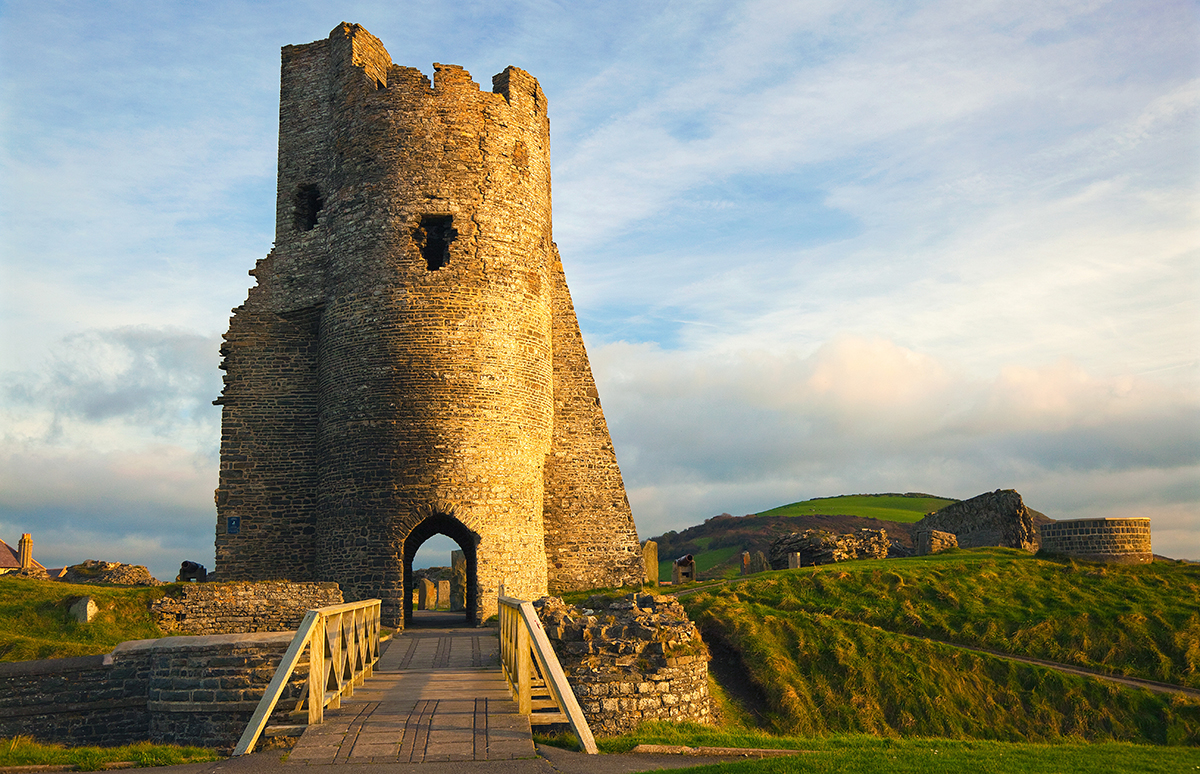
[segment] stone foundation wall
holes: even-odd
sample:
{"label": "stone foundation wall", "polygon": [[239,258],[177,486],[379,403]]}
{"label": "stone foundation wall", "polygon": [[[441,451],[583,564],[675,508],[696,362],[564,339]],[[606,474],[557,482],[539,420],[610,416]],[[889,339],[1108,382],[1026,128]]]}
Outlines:
{"label": "stone foundation wall", "polygon": [[631,731],[643,721],[658,720],[710,722],[710,702],[707,679],[708,653],[698,631],[674,597],[631,593],[623,598],[592,597],[583,606],[569,606],[553,596],[536,602],[543,625],[593,732],[598,735],[614,735]]}
{"label": "stone foundation wall", "polygon": [[1142,517],[1127,518],[1103,518],[1060,521],[1041,525],[1041,549],[1048,553],[1061,554],[1091,561],[1134,564],[1152,562],[1150,518]]}
{"label": "stone foundation wall", "polygon": [[165,631],[201,635],[295,631],[307,610],[343,603],[342,594],[337,583],[265,581],[191,584],[181,586],[178,598],[170,595],[152,603],[152,612],[159,627]]}
{"label": "stone foundation wall", "polygon": [[[111,746],[147,741],[230,749],[240,737],[293,636],[291,632],[171,638],[125,642],[106,655],[0,664],[0,737],[27,735],[43,742]],[[297,668],[271,722],[287,723],[286,711],[295,703],[307,674],[306,668]]]}

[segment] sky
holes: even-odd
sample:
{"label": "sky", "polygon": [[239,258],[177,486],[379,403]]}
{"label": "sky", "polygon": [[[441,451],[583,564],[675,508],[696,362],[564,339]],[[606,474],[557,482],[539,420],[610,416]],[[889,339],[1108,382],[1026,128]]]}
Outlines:
{"label": "sky", "polygon": [[1049,517],[1150,516],[1156,553],[1200,561],[1200,13],[1193,2],[854,2],[549,2],[302,2],[81,2],[2,0],[0,21],[0,539],[33,532],[35,557],[50,567],[93,558],[142,564],[170,580],[184,558],[212,566],[220,424],[218,342],[273,239],[280,46],[322,39],[341,21],[360,23],[382,40],[395,62],[431,73],[433,61],[462,65],[482,84],[511,64],[539,78],[551,111],[554,228],[641,538],[688,526],[723,512],[740,515],[811,497],[915,490],[958,499],[1008,487]]}

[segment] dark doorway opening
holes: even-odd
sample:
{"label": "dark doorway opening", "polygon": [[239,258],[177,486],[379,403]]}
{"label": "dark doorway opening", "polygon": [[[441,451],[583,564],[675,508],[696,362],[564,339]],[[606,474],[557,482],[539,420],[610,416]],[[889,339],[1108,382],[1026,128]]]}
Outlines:
{"label": "dark doorway opening", "polygon": [[416,241],[426,262],[429,271],[435,271],[447,265],[450,257],[449,248],[451,242],[458,236],[458,232],[453,228],[453,215],[424,215],[415,234]]}
{"label": "dark doorway opening", "polygon": [[460,613],[455,612],[454,617],[462,626],[479,626],[479,611],[477,565],[477,550],[478,536],[454,517],[445,513],[435,512],[415,526],[404,541],[404,622],[406,628],[414,626],[413,603],[414,578],[413,561],[421,545],[435,535],[444,535],[455,542],[465,556],[465,609]]}

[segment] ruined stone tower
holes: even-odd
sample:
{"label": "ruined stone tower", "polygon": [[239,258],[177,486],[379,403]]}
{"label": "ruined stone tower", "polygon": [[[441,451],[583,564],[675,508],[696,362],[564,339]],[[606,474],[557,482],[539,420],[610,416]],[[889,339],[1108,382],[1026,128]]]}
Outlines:
{"label": "ruined stone tower", "polygon": [[342,23],[324,40],[282,49],[276,246],[251,272],[258,282],[234,313],[221,350],[225,375],[220,481],[217,491],[216,574],[221,579],[336,580],[349,600],[380,596],[388,623],[399,624],[411,603],[411,561],[419,545],[435,533],[451,536],[467,556],[469,618],[479,621],[495,612],[497,588],[528,599],[553,591],[640,583],[643,571],[639,543],[551,230],[549,131],[546,100],[535,78],[512,66],[493,78],[493,93],[481,91],[461,67],[436,64],[433,85],[419,70],[394,65],[381,43],[360,26]]}

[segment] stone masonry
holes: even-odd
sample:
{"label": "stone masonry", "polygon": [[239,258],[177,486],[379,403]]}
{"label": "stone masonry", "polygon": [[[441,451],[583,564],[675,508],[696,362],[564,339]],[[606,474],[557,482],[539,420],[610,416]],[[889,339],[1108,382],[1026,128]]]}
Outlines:
{"label": "stone masonry", "polygon": [[[113,746],[145,741],[231,749],[246,726],[293,637],[292,632],[204,637],[177,637],[123,643],[106,655],[0,664],[0,738],[25,734],[43,742]],[[308,671],[302,664],[293,675],[271,722],[289,723],[287,710],[294,706]]]}
{"label": "stone masonry", "polygon": [[1041,525],[1041,549],[1047,553],[1070,556],[1090,561],[1130,564],[1150,563],[1152,558],[1150,518],[1144,517],[1128,517],[1124,518],[1100,518],[1059,521]]}
{"label": "stone masonry", "polygon": [[343,603],[343,597],[336,583],[295,583],[262,581],[254,583],[240,582],[187,584],[171,587],[166,596],[152,603],[151,610],[158,626],[165,632],[198,635],[292,631],[296,629],[308,610]]}
{"label": "stone masonry", "polygon": [[613,736],[631,731],[641,722],[655,720],[710,722],[710,699],[708,691],[708,652],[698,631],[675,597],[636,593],[615,599],[595,595],[580,606],[565,605],[559,598],[544,598],[534,603],[547,634],[593,733]]}
{"label": "stone masonry", "polygon": [[435,64],[433,83],[418,69],[394,65],[380,41],[360,26],[342,23],[324,40],[282,49],[276,242],[273,251],[250,272],[258,282],[234,313],[221,350],[225,375],[217,523],[215,575],[221,580],[337,581],[347,600],[380,597],[385,625],[400,625],[411,604],[411,560],[420,544],[433,534],[449,535],[466,555],[468,616],[479,622],[494,613],[497,590],[532,599],[551,591],[642,583],[643,567],[638,539],[552,232],[547,101],[536,79],[513,66],[493,78],[491,92],[483,91],[460,66]]}

